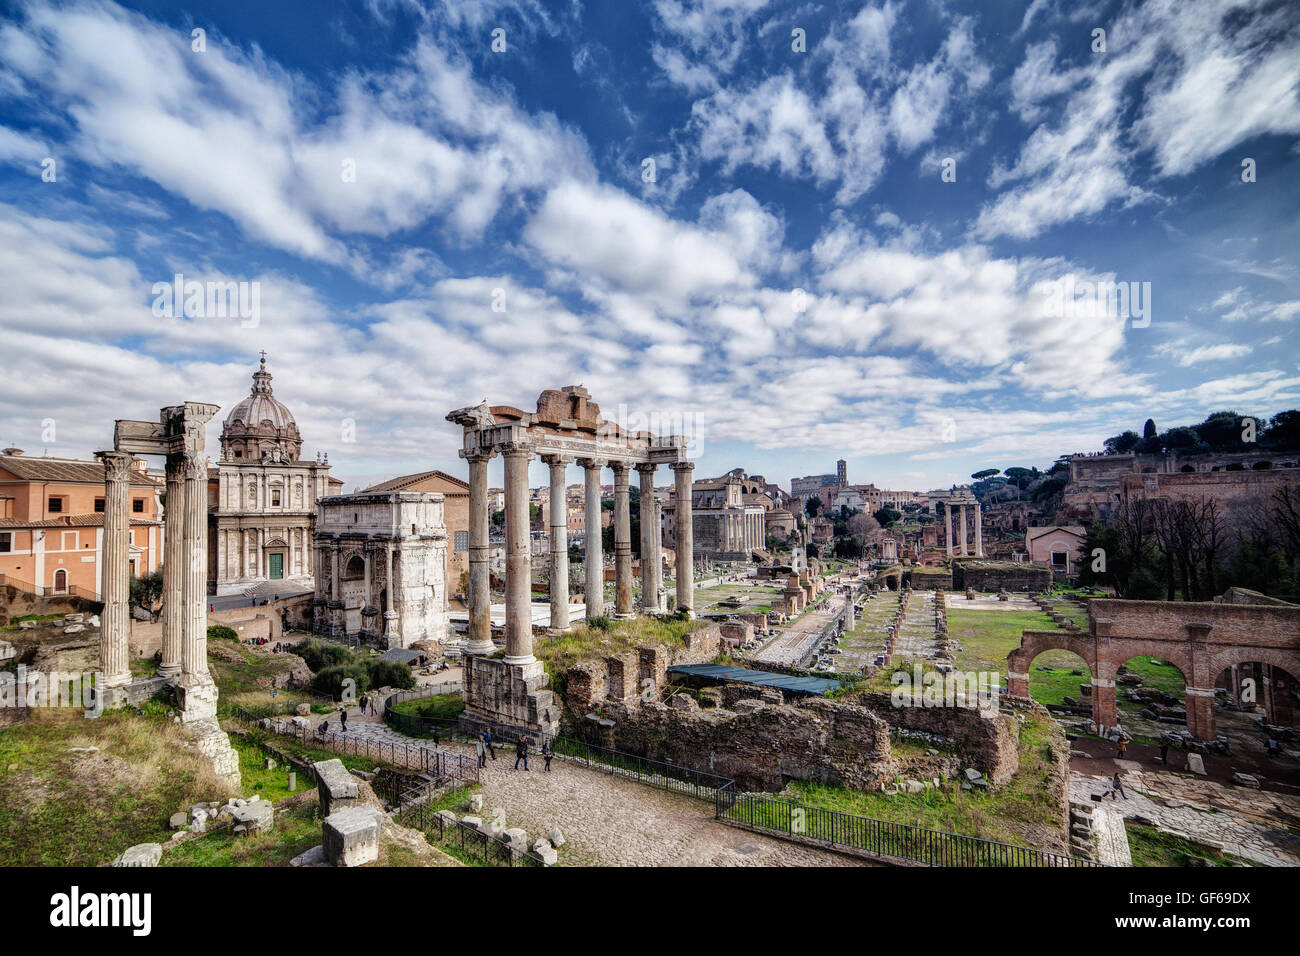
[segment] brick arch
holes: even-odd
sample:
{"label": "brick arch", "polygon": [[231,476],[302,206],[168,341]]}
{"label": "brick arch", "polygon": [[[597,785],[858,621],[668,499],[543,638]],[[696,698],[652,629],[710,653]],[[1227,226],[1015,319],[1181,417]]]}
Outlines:
{"label": "brick arch", "polygon": [[[1009,679],[1008,690],[1011,696],[1029,698],[1028,673],[1034,659],[1046,651],[1056,649],[1069,651],[1082,658],[1095,678],[1097,669],[1096,645],[1092,635],[1078,634],[1065,631],[1023,631],[1021,645],[1010,652],[1007,657]],[[1018,675],[1023,675],[1023,684],[1018,683]]]}

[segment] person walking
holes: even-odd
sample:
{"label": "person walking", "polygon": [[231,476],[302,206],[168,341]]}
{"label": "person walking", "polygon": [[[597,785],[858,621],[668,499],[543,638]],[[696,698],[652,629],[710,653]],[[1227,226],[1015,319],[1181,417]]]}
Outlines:
{"label": "person walking", "polygon": [[340,709],[340,716],[341,732],[346,732],[347,710],[345,706]]}
{"label": "person walking", "polygon": [[496,756],[491,733],[490,728],[483,730],[481,736],[483,741],[492,760],[496,761]]}
{"label": "person walking", "polygon": [[1168,763],[1168,754],[1169,746],[1167,743],[1163,743],[1160,748],[1159,756],[1162,764],[1167,765]]}
{"label": "person walking", "polygon": [[1127,797],[1122,785],[1120,773],[1116,772],[1113,776],[1112,781],[1112,788],[1110,796],[1113,800],[1117,794],[1127,801]]}
{"label": "person walking", "polygon": [[486,768],[487,756],[487,749],[482,735],[476,740],[476,746],[478,762],[478,768]]}
{"label": "person walking", "polygon": [[520,761],[522,761],[524,766],[525,771],[529,771],[528,764],[528,747],[527,738],[522,735],[519,738],[516,749],[516,759],[514,769],[518,771]]}
{"label": "person walking", "polygon": [[1127,742],[1122,736],[1117,741],[1117,759],[1125,759]]}
{"label": "person walking", "polygon": [[361,716],[365,716],[366,710],[366,697],[362,696],[359,701],[359,707]]}
{"label": "person walking", "polygon": [[551,772],[551,761],[554,755],[554,751],[549,737],[543,744],[541,750],[541,754],[544,760],[544,765],[545,772]]}

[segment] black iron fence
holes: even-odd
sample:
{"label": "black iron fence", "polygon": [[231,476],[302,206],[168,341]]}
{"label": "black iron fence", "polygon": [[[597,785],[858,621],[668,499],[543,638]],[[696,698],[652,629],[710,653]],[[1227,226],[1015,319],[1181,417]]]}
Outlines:
{"label": "black iron fence", "polygon": [[363,756],[378,762],[421,772],[438,781],[448,780],[459,786],[479,783],[478,761],[472,757],[450,751],[413,744],[367,739],[356,733],[321,731],[317,728],[299,726],[284,719],[256,715],[243,708],[235,708],[234,716],[245,723],[259,725],[263,721],[273,721],[268,729],[279,734],[295,738],[305,745],[316,747],[347,755]]}
{"label": "black iron fence", "polygon": [[716,817],[725,822],[776,835],[826,843],[831,848],[848,848],[879,856],[934,866],[969,867],[1095,867],[1103,864],[1065,855],[889,821],[885,821],[738,792],[732,782],[717,790],[715,798]]}
{"label": "black iron fence", "polygon": [[453,815],[431,810],[426,804],[418,803],[403,807],[393,816],[402,825],[421,830],[431,842],[457,845],[465,857],[489,866],[525,866],[544,867],[549,866],[541,858],[525,849],[516,848],[507,841],[491,835],[472,825],[455,820]]}

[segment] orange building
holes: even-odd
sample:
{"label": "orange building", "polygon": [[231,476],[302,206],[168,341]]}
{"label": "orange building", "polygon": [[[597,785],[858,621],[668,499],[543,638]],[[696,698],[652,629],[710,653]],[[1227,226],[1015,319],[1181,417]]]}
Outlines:
{"label": "orange building", "polygon": [[[10,585],[39,593],[70,593],[99,600],[105,487],[103,466],[99,461],[46,457],[25,457],[20,449],[7,448],[0,456],[0,573]],[[163,532],[157,497],[163,482],[146,473],[144,459],[136,459],[130,490],[130,559],[132,576],[148,573],[161,568]]]}

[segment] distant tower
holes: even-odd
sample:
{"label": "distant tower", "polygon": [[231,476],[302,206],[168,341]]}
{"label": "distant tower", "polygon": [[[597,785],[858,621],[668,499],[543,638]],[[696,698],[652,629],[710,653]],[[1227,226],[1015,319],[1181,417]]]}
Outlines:
{"label": "distant tower", "polygon": [[837,461],[837,485],[842,488],[847,486],[847,464],[845,460],[841,459]]}

